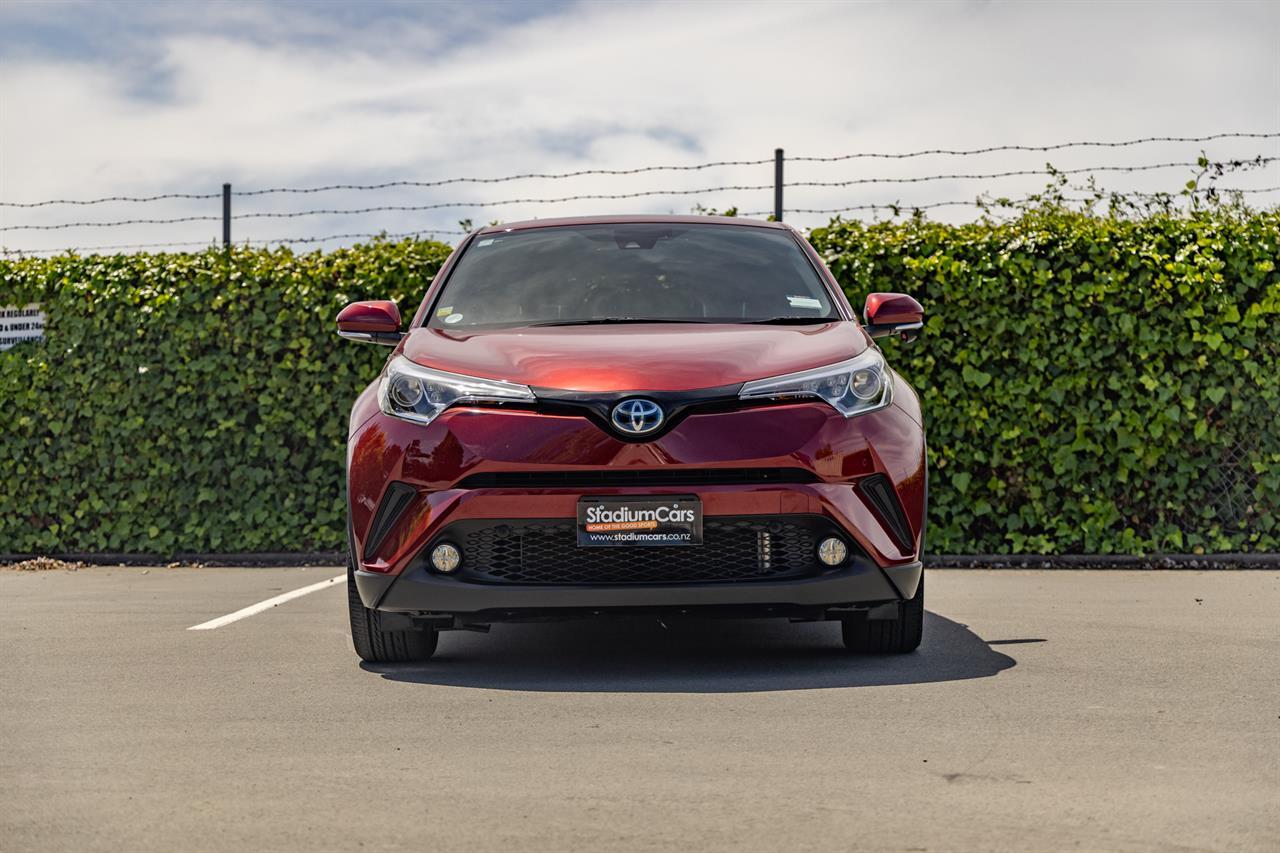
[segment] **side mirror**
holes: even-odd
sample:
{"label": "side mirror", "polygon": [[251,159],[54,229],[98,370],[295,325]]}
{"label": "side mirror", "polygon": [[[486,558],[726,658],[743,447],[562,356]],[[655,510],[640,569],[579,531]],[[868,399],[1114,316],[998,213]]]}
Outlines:
{"label": "side mirror", "polygon": [[905,342],[915,340],[923,326],[924,309],[913,297],[904,294],[887,292],[880,292],[867,295],[864,310],[864,329],[874,338],[887,337],[897,335]]}
{"label": "side mirror", "polygon": [[401,320],[397,305],[392,301],[379,300],[355,302],[345,307],[336,318],[339,336],[346,339],[389,346],[396,346],[403,336],[400,330]]}

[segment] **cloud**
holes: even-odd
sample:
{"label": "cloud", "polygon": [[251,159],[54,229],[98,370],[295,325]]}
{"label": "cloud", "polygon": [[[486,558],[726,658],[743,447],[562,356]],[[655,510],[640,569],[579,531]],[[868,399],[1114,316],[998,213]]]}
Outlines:
{"label": "cloud", "polygon": [[[8,29],[22,33],[0,62],[0,195],[6,201],[166,192],[210,193],[229,180],[237,189],[510,174],[770,158],[779,145],[795,156],[1212,133],[1227,130],[1280,130],[1280,7],[1267,3],[1063,5],[763,3],[270,5],[211,4],[177,14],[163,4],[91,6],[53,22],[34,7],[5,5]],[[237,197],[238,214],[335,209],[771,184],[772,163],[698,171],[308,195]],[[695,204],[770,209],[771,189],[684,196],[236,221],[235,237],[256,240],[335,233],[454,228],[459,217],[480,221],[583,212],[688,211]],[[985,188],[1017,195],[1044,185],[1036,178],[788,189],[788,208],[823,208],[875,202],[967,199]],[[842,180],[1041,168],[1049,154],[788,164],[789,181]],[[31,247],[210,239],[221,233],[218,221],[0,234],[0,244]],[[0,225],[218,214],[220,201],[0,210]],[[1063,167],[1195,159],[1198,146],[1056,152],[1052,162]],[[1116,188],[1176,189],[1187,175],[1178,170],[1100,177]],[[1212,144],[1212,155],[1280,154],[1276,140]],[[1280,185],[1279,165],[1234,180],[1239,185]],[[795,215],[803,225],[826,221],[824,215]],[[972,215],[949,207],[940,216]]]}

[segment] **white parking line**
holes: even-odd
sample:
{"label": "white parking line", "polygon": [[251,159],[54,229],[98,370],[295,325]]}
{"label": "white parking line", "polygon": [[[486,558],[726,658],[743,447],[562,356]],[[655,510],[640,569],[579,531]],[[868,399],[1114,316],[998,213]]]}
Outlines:
{"label": "white parking line", "polygon": [[209,630],[218,628],[264,611],[291,600],[331,586],[345,579],[345,574],[281,594],[241,609],[234,612],[188,628],[187,630]]}

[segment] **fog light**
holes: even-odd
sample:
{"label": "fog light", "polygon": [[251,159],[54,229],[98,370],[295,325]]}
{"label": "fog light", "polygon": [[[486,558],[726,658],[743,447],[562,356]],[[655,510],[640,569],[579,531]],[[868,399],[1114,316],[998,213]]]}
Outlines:
{"label": "fog light", "polygon": [[431,561],[434,568],[440,572],[447,573],[454,571],[459,567],[462,557],[458,548],[448,543],[442,543],[434,548],[431,553]]}
{"label": "fog light", "polygon": [[828,566],[836,566],[843,562],[849,553],[846,545],[840,538],[831,537],[823,540],[819,545],[818,550],[819,559]]}

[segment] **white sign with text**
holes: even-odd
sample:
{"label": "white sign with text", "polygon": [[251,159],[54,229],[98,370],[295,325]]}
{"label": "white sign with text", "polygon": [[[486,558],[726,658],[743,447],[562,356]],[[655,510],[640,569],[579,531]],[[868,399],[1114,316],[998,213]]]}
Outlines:
{"label": "white sign with text", "polygon": [[43,341],[44,336],[46,317],[38,304],[31,304],[24,307],[0,306],[0,351],[4,351],[21,342],[29,340]]}

